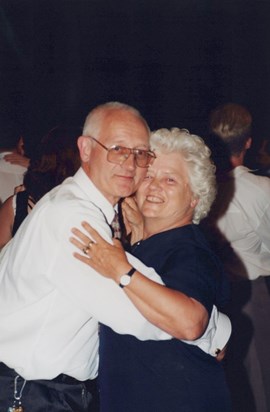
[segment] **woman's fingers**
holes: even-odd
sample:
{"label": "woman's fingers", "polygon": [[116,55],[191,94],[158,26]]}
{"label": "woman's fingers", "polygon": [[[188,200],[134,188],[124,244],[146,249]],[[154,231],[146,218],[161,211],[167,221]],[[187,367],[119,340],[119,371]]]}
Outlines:
{"label": "woman's fingers", "polygon": [[126,213],[132,213],[137,210],[136,209],[136,208],[127,203],[123,203],[122,206],[122,211],[124,211]]}
{"label": "woman's fingers", "polygon": [[[83,254],[88,256],[86,259],[88,258],[94,246],[96,249],[96,254],[98,254],[99,249],[103,250],[104,248],[112,246],[102,238],[96,230],[92,228],[90,224],[86,222],[82,222],[83,228],[89,233],[90,237],[88,236],[78,228],[72,228],[71,231],[75,236],[70,238],[70,242],[78,248]],[[116,241],[115,246],[119,248],[119,245]],[[98,244],[101,248],[97,248]],[[81,256],[77,254],[76,257]],[[78,259],[84,261],[86,260]]]}
{"label": "woman's fingers", "polygon": [[79,249],[82,251],[85,245],[85,243],[83,243],[76,238],[72,237],[70,238],[70,242],[74,245]]}
{"label": "woman's fingers", "polygon": [[134,197],[128,197],[124,199],[122,203],[122,205],[127,205],[132,208],[134,209],[135,208],[136,210],[137,205],[136,201]]}
{"label": "woman's fingers", "polygon": [[125,264],[128,263],[125,253],[120,241],[116,239],[113,239],[113,244],[109,243],[98,234],[87,222],[83,222],[82,226],[89,234],[90,238],[77,228],[72,228],[72,232],[75,236],[70,237],[70,241],[81,253],[76,252],[72,255],[77,259],[91,267],[103,276],[113,279],[118,279],[119,271],[122,272],[121,266],[121,263]]}
{"label": "woman's fingers", "polygon": [[77,238],[84,244],[87,244],[89,241],[91,239],[80,230],[76,228],[72,228],[71,231],[76,237]]}
{"label": "woman's fingers", "polygon": [[82,222],[82,225],[85,230],[89,233],[90,237],[88,236],[78,228],[73,228],[71,229],[72,233],[86,245],[93,240],[96,244],[98,241],[100,242],[104,239],[99,235],[97,231],[90,226],[87,222]]}
{"label": "woman's fingers", "polygon": [[84,221],[82,223],[83,228],[88,232],[93,240],[97,243],[104,241],[103,237],[101,236],[100,235],[88,222]]}
{"label": "woman's fingers", "polygon": [[87,255],[82,255],[78,253],[75,252],[73,255],[76,259],[86,264],[91,267],[93,267],[93,263],[91,257],[89,255],[85,256]]}

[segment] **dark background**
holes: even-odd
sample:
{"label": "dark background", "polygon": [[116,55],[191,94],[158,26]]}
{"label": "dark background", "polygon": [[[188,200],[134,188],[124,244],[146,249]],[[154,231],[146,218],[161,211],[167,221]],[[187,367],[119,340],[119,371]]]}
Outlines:
{"label": "dark background", "polygon": [[61,123],[81,125],[90,109],[100,103],[111,100],[118,100],[133,105],[141,111],[148,121],[152,129],[175,126],[188,128],[191,132],[204,136],[206,132],[209,113],[216,105],[230,101],[242,104],[249,108],[254,118],[254,136],[256,141],[270,137],[270,1],[240,0],[226,1],[184,0],[0,0],[0,139],[7,125],[18,125],[33,146],[47,130]]}

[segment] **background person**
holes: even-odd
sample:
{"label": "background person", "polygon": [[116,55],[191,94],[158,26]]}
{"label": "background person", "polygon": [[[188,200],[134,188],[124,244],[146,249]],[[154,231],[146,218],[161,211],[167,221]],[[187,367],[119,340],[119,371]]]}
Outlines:
{"label": "background person", "polygon": [[16,187],[22,184],[24,175],[29,165],[29,158],[25,155],[24,142],[23,137],[19,136],[18,131],[14,130],[11,126],[8,130],[2,131],[1,142],[2,147],[0,149],[0,205],[4,203],[7,198],[14,194],[14,191]]}
{"label": "background person", "polygon": [[213,110],[210,117],[210,130],[212,134],[209,143],[215,145],[219,140],[225,149],[216,153],[221,157],[227,152],[230,166],[230,170],[220,174],[218,196],[208,222],[214,242],[230,276],[232,289],[232,296],[231,313],[233,332],[226,360],[226,368],[228,380],[233,397],[234,411],[256,412],[265,412],[270,410],[270,357],[269,353],[270,337],[269,315],[270,311],[270,297],[267,285],[270,273],[270,181],[268,177],[257,176],[244,165],[246,153],[252,143],[252,116],[246,108],[238,104],[228,103]]}
{"label": "background person", "polygon": [[24,176],[23,185],[20,190],[14,195],[9,197],[3,204],[0,209],[0,249],[13,237],[22,222],[37,202],[44,195],[53,188],[63,182],[67,177],[72,176],[78,169],[80,165],[79,151],[77,145],[77,139],[81,132],[80,128],[69,128],[60,126],[52,129],[48,134],[44,136],[35,154],[32,158],[30,165]]}
{"label": "background person", "polygon": [[270,177],[270,140],[268,139],[264,139],[261,143],[261,144],[258,151],[257,158],[257,165],[258,169],[256,172],[256,174]]}
{"label": "background person", "polygon": [[[142,341],[128,334],[121,334],[102,324],[100,331],[100,362],[99,375],[101,406],[101,412],[163,412],[198,411],[202,412],[231,411],[230,398],[222,366],[216,359],[205,353],[195,346],[183,341],[196,339],[203,334],[214,305],[224,309],[229,299],[227,281],[219,261],[211,250],[200,230],[198,224],[207,214],[215,197],[215,168],[210,159],[210,152],[200,137],[190,134],[185,130],[175,128],[171,130],[161,129],[151,135],[151,148],[156,156],[136,194],[137,204],[144,217],[144,228],[142,238],[137,230],[131,253],[161,274],[166,287],[149,280],[139,271],[133,269],[118,241],[111,245],[85,222],[83,226],[90,233],[90,238],[78,229],[72,231],[78,237],[70,239],[77,247],[89,256],[74,254],[77,258],[121,286],[131,301],[148,320],[178,338],[164,341]],[[125,218],[129,219],[124,207]],[[130,275],[123,277],[123,272]]]}

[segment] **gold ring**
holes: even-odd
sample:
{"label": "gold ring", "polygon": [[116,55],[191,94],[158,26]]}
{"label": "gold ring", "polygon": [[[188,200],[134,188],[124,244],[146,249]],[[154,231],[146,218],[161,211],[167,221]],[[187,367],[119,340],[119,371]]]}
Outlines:
{"label": "gold ring", "polygon": [[88,247],[90,246],[87,246],[82,249],[82,250],[85,255],[88,255],[88,252],[90,248]]}
{"label": "gold ring", "polygon": [[90,240],[87,245],[86,247],[89,249],[89,247],[90,249],[93,243],[94,245],[94,241]]}

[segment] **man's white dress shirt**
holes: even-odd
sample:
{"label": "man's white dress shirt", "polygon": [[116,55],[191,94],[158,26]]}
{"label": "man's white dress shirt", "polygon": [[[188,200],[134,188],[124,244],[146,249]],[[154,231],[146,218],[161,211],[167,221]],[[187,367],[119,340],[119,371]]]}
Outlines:
{"label": "man's white dress shirt", "polygon": [[4,160],[4,156],[11,152],[2,152],[0,155],[0,205],[9,197],[13,195],[15,187],[16,187],[22,184],[24,175],[27,170],[28,169],[24,167],[19,165],[12,164]]}

